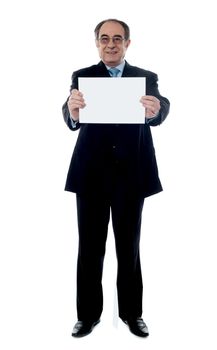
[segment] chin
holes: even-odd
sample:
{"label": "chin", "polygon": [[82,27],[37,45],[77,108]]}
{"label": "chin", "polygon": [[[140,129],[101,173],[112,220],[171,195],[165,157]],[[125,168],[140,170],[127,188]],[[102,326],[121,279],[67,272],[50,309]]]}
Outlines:
{"label": "chin", "polygon": [[119,61],[115,60],[104,60],[104,63],[109,66],[114,65],[112,66],[116,66],[120,64],[122,62],[118,60]]}
{"label": "chin", "polygon": [[105,65],[112,66],[116,66],[120,63],[118,63],[114,61],[109,61],[105,62],[107,64]]}

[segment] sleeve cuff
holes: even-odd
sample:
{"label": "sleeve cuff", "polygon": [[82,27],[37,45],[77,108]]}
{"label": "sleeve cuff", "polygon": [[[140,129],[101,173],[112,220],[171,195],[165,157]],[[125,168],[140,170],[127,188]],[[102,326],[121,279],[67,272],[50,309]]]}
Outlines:
{"label": "sleeve cuff", "polygon": [[71,125],[74,130],[76,128],[79,121],[78,120],[76,121],[73,120],[71,116],[70,117]]}
{"label": "sleeve cuff", "polygon": [[157,117],[158,119],[158,117],[160,113],[159,111],[154,117],[150,118],[145,118],[146,125],[147,124],[148,124],[155,120]]}

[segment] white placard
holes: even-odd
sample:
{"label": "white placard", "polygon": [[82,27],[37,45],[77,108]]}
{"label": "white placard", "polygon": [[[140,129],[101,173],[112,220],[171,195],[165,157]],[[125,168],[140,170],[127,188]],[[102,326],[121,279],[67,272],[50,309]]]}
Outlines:
{"label": "white placard", "polygon": [[145,110],[140,102],[140,98],[145,95],[146,87],[146,77],[135,77],[107,78],[101,77],[103,78],[79,78],[79,89],[83,94],[85,100],[86,106],[84,109],[80,109],[80,114],[79,119],[80,123],[94,123],[137,124],[145,124]]}

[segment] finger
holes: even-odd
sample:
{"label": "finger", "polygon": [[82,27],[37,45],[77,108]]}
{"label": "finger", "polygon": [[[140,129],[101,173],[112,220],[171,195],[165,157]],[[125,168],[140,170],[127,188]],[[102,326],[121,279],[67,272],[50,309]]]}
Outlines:
{"label": "finger", "polygon": [[73,103],[68,105],[69,109],[71,110],[79,108],[83,108],[87,105],[85,103],[81,103],[77,102],[79,103]]}
{"label": "finger", "polygon": [[145,112],[147,117],[152,117],[158,114],[160,109],[160,107],[156,106],[152,106],[145,104],[143,104],[143,106],[146,110],[146,112]]}
{"label": "finger", "polygon": [[158,99],[155,97],[150,95],[146,95],[145,97],[144,95],[144,99],[148,101],[155,101]]}
{"label": "finger", "polygon": [[70,96],[69,99],[70,102],[76,101],[75,102],[79,101],[80,102],[84,102],[85,101],[83,97],[81,96],[75,95],[77,96]]}
{"label": "finger", "polygon": [[158,98],[152,95],[146,95],[142,96],[142,97],[148,100],[158,100]]}
{"label": "finger", "polygon": [[74,99],[74,98],[68,101],[68,106],[70,109],[81,108],[85,107],[86,105],[84,100]]}
{"label": "finger", "polygon": [[72,96],[73,97],[79,97],[77,96],[83,97],[83,96],[82,92],[76,89],[72,89],[74,90],[71,90],[70,97]]}
{"label": "finger", "polygon": [[151,101],[155,103],[159,103],[160,102],[159,99],[154,96],[148,95],[144,95],[146,96],[142,96],[140,100],[142,102],[146,102],[150,101],[151,103]]}
{"label": "finger", "polygon": [[143,107],[147,108],[148,109],[155,109],[156,107],[154,103],[149,101],[144,101],[146,102],[142,102]]}
{"label": "finger", "polygon": [[156,114],[152,113],[145,112],[147,113],[145,114],[146,118],[152,118],[156,116]]}
{"label": "finger", "polygon": [[156,98],[152,96],[149,96],[147,99],[146,96],[143,96],[140,100],[141,104],[142,102],[143,107],[147,108],[148,109],[152,112],[156,114],[159,112],[160,108],[160,101]]}

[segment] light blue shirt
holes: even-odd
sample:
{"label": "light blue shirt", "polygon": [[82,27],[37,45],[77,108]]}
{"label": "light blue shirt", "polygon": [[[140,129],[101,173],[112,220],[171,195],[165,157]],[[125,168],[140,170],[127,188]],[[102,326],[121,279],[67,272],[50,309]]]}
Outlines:
{"label": "light blue shirt", "polygon": [[[122,76],[125,65],[125,61],[122,62],[122,63],[117,66],[115,66],[115,68],[120,69],[119,70],[117,77],[121,77]],[[106,65],[106,67],[109,71],[110,68],[114,68],[114,67],[111,67]]]}

